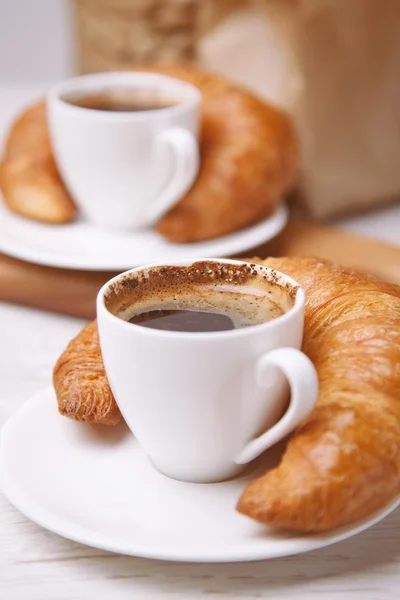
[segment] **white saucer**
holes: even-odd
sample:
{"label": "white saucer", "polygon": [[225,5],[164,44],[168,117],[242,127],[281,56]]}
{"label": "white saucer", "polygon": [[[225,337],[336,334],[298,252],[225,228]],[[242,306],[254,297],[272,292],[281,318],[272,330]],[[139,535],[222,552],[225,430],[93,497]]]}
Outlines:
{"label": "white saucer", "polygon": [[320,548],[349,537],[380,521],[399,504],[399,499],[372,517],[327,534],[309,535],[275,532],[237,513],[234,506],[247,481],[278,461],[282,446],[277,448],[251,473],[231,481],[218,484],[189,484],[170,479],[158,473],[151,465],[124,424],[111,428],[78,424],[58,415],[54,391],[46,390],[28,402],[10,418],[1,431],[0,444],[0,469],[2,490],[14,506],[36,523],[67,538],[98,548],[119,553],[157,559],[197,562],[224,562],[258,560],[295,554]]}
{"label": "white saucer", "polygon": [[109,232],[98,229],[85,222],[79,222],[63,225],[49,225],[25,219],[9,211],[0,197],[0,251],[11,256],[31,262],[48,266],[74,269],[123,271],[138,265],[160,261],[196,257],[220,257],[229,256],[253,248],[275,237],[286,224],[288,213],[286,206],[280,206],[270,217],[251,227],[210,241],[190,244],[174,244],[168,242],[153,230],[145,230],[131,233]]}

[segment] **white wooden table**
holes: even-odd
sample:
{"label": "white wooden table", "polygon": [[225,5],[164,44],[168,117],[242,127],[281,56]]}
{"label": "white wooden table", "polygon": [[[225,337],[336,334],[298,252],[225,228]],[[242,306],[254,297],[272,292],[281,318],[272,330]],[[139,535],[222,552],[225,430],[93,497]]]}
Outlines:
{"label": "white wooden table", "polygon": [[[400,509],[370,530],[352,539],[319,551],[283,559],[255,563],[224,565],[190,565],[158,562],[119,556],[85,547],[61,538],[36,526],[19,513],[0,494],[0,600],[123,600],[132,598],[155,600],[163,598],[193,600],[202,597],[219,599],[228,598],[287,598],[329,600],[390,600],[400,598]],[[53,363],[68,341],[82,327],[82,321],[3,304],[0,308],[0,425],[31,396],[50,384]],[[343,227],[400,244],[400,206],[368,216],[341,222]],[[14,99],[19,102],[28,92],[22,88],[18,91],[0,91],[0,118],[6,118]]]}

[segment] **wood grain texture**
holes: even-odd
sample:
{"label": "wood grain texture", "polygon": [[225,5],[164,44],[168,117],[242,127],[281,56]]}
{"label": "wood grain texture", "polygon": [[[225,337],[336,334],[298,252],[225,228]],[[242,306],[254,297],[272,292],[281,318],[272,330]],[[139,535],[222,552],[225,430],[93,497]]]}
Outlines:
{"label": "wood grain texture", "polygon": [[[98,289],[115,273],[107,272],[89,272],[60,269],[35,265],[0,255],[0,300],[89,319],[95,317],[95,300]],[[263,258],[267,256],[301,255],[325,258],[375,275],[388,281],[400,283],[400,248],[374,240],[344,232],[338,229],[300,221],[292,220],[281,234],[274,240],[255,249],[246,251],[243,256],[257,255]]]}
{"label": "wood grain texture", "polygon": [[4,255],[0,255],[0,301],[21,304],[27,306],[88,319],[94,318],[95,310],[95,301],[98,290],[113,274],[108,272],[91,272],[57,269],[24,262]]}
{"label": "wood grain texture", "polygon": [[261,258],[268,256],[314,256],[327,259],[347,267],[354,268],[363,272],[372,274],[384,280],[400,284],[400,247],[395,246],[365,237],[346,232],[334,227],[292,219],[282,233],[273,240],[257,249]]}

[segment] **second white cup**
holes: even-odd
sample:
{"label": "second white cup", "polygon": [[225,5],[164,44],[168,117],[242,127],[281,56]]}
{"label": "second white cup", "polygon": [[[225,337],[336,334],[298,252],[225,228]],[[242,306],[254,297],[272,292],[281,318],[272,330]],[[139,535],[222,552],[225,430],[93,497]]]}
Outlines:
{"label": "second white cup", "polygon": [[[123,230],[131,230],[152,225],[181,199],[194,182],[199,168],[198,135],[201,94],[196,87],[171,77],[152,73],[134,72],[115,72],[95,74],[73,78],[53,87],[48,94],[47,103],[51,139],[57,165],[69,191],[85,219],[101,228]],[[71,99],[88,94],[97,94],[119,88],[127,92],[144,94],[171,102],[169,106],[155,110],[138,110],[130,112],[106,111],[74,105]]]}

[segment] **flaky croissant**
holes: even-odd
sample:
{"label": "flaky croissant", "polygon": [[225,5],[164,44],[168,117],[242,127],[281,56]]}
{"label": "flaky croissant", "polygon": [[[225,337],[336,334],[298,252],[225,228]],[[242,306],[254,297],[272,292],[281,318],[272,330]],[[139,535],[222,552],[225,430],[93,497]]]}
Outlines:
{"label": "flaky croissant", "polygon": [[320,389],[317,406],[290,441],[278,467],[248,485],[237,504],[239,511],[270,526],[305,531],[323,531],[364,517],[383,507],[400,492],[400,288],[350,270],[312,259],[276,258],[263,261],[266,265],[290,275],[305,289],[306,299],[303,350],[313,362],[318,372]]}
{"label": "flaky croissant", "polygon": [[117,424],[122,417],[111,390],[106,376],[102,358],[96,321],[93,321],[82,330],[69,344],[56,363],[53,372],[53,383],[58,402],[59,412],[63,415],[78,421],[112,426]]}
{"label": "flaky croissant", "polygon": [[299,169],[299,155],[296,137],[289,117],[278,109],[265,103],[247,90],[221,76],[206,72],[192,64],[160,64],[153,66],[146,65],[144,69],[179,78],[199,88],[202,94],[200,145],[201,165],[197,179],[185,197],[162,218],[157,225],[157,231],[171,241],[180,243],[201,241],[225,235],[251,225],[270,214],[297,182]]}
{"label": "flaky croissant", "polygon": [[[320,390],[317,406],[289,442],[279,466],[248,485],[241,497],[237,507],[239,511],[270,526],[305,531],[323,531],[354,521],[383,507],[400,493],[400,288],[350,270],[311,258],[271,258],[261,262],[290,275],[305,289],[306,297],[303,349],[315,365],[319,376]],[[102,367],[95,322],[75,339],[74,365],[67,366],[68,355],[59,359],[66,373],[82,368],[85,376],[67,380],[57,366],[57,394],[61,413],[83,420],[73,399],[76,395],[86,398],[89,387],[96,383],[90,397],[90,410],[84,410],[85,420],[110,424],[94,406],[102,407],[103,397],[108,397],[110,412],[119,416]],[[91,336],[97,345],[96,368],[100,374],[96,382],[96,370],[92,382],[88,377],[90,367],[85,356],[86,351],[79,341],[80,336]]]}
{"label": "flaky croissant", "polygon": [[7,140],[3,160],[0,166],[0,188],[7,204],[14,212],[31,219],[57,224],[69,222],[74,219],[77,211],[75,206],[63,184],[54,160],[47,125],[45,102],[41,102],[26,109],[13,125]]}

